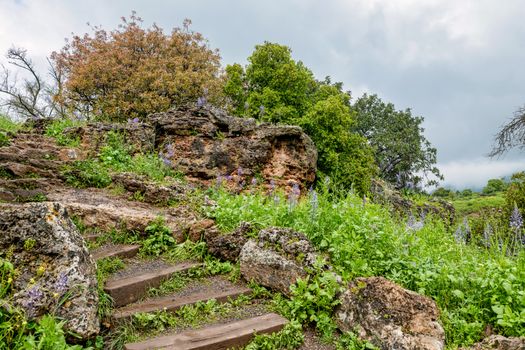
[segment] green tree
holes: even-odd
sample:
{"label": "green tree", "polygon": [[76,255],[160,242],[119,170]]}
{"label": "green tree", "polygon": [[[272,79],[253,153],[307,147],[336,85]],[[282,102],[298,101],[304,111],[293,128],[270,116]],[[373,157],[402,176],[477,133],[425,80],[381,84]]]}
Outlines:
{"label": "green tree", "polygon": [[507,189],[505,194],[506,206],[506,211],[510,216],[510,212],[514,209],[515,204],[521,212],[525,212],[525,171],[519,172],[512,175],[510,183]]}
{"label": "green tree", "polygon": [[507,187],[507,185],[503,179],[489,179],[486,186],[482,189],[482,193],[485,195],[489,195],[504,191]]}
{"label": "green tree", "polygon": [[294,124],[295,120],[303,115],[311,105],[310,97],[316,86],[316,82],[311,71],[300,62],[294,61],[291,56],[291,48],[274,43],[266,42],[261,45],[256,45],[254,52],[248,59],[249,63],[245,70],[239,64],[229,65],[226,68],[227,77],[224,90],[225,94],[229,97],[231,105],[230,111],[237,115],[243,115],[274,123]]}
{"label": "green tree", "polygon": [[347,188],[353,187],[360,193],[366,193],[370,186],[371,180],[376,174],[376,168],[373,151],[367,144],[366,139],[350,131],[354,120],[350,109],[345,100],[345,95],[332,95],[316,103],[298,123],[311,138],[317,146],[319,155],[318,162],[318,167],[322,173],[329,175],[337,184]]}
{"label": "green tree", "polygon": [[376,173],[376,167],[372,151],[364,138],[351,131],[355,116],[350,109],[350,95],[342,91],[342,83],[332,83],[329,77],[322,81],[316,81],[311,71],[300,62],[292,60],[290,48],[278,44],[266,42],[256,46],[254,51],[248,59],[249,63],[244,70],[240,64],[226,66],[227,78],[224,87],[224,92],[230,102],[230,112],[236,115],[252,117],[267,122],[299,125],[312,139],[316,145],[319,154],[318,167],[320,173],[331,177],[334,182],[346,188],[353,187],[362,194],[367,192],[372,178]]}
{"label": "green tree", "polygon": [[[436,166],[436,150],[423,135],[424,130],[421,126],[423,118],[412,115],[410,109],[403,110],[396,110],[392,103],[385,103],[376,95],[363,94],[352,106],[357,115],[353,130],[367,139],[375,151],[375,158],[379,168],[379,176],[395,185],[398,189],[405,188],[414,188],[422,185],[425,177],[429,185],[436,184],[438,179],[444,179]],[[427,179],[431,173],[437,179]]]}

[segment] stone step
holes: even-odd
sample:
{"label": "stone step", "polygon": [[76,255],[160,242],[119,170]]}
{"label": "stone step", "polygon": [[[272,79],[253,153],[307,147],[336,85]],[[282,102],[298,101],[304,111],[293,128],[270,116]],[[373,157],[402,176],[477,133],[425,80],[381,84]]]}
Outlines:
{"label": "stone step", "polygon": [[114,323],[117,323],[138,313],[152,312],[164,310],[169,312],[173,312],[186,305],[192,305],[198,302],[214,299],[221,303],[226,302],[230,299],[234,299],[242,295],[247,295],[252,293],[251,288],[232,286],[232,288],[228,290],[198,292],[183,296],[177,295],[166,296],[149,299],[139,303],[125,306],[114,311],[112,315]]}
{"label": "stone step", "polygon": [[136,343],[130,343],[125,345],[125,350],[167,349],[176,350],[214,350],[225,349],[244,346],[253,338],[254,333],[261,334],[276,332],[280,330],[286,325],[288,321],[282,317],[273,313],[261,316],[229,323],[216,325],[201,329],[185,331],[177,334],[159,337]]}
{"label": "stone step", "polygon": [[92,252],[92,256],[96,262],[97,261],[106,258],[118,257],[123,258],[131,258],[136,256],[141,246],[139,245],[133,245],[120,244],[116,245],[103,246],[97,249]]}
{"label": "stone step", "polygon": [[120,307],[135,302],[145,295],[149,288],[156,288],[165,280],[169,278],[174,274],[187,271],[188,270],[195,267],[202,266],[202,263],[195,263],[186,262],[178,264],[159,268],[152,271],[138,273],[133,275],[110,279],[107,281],[104,289],[113,299],[115,307]]}

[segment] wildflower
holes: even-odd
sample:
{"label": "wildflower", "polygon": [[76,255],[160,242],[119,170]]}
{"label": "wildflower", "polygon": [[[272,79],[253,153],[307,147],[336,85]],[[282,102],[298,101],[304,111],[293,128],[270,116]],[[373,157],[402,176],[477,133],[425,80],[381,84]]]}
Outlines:
{"label": "wildflower", "polygon": [[61,293],[65,292],[68,288],[68,277],[66,273],[62,272],[59,276],[56,282],[55,283],[54,287],[57,292],[61,294]]}
{"label": "wildflower", "polygon": [[517,206],[515,205],[513,210],[511,214],[509,226],[517,233],[522,229],[523,225],[523,219],[521,214]]}
{"label": "wildflower", "polygon": [[197,98],[197,105],[198,107],[202,107],[206,105],[207,101],[206,97],[204,96]]}
{"label": "wildflower", "polygon": [[169,143],[165,145],[165,151],[167,156],[169,157],[173,157],[174,155],[174,148],[173,144]]}
{"label": "wildflower", "polygon": [[29,315],[33,316],[36,312],[37,307],[36,303],[40,301],[43,297],[44,296],[42,292],[38,286],[34,286],[28,291],[27,296],[27,297],[22,303],[22,304],[27,311]]}
{"label": "wildflower", "polygon": [[310,193],[311,214],[312,218],[313,218],[317,215],[318,205],[319,204],[318,200],[318,196],[316,191],[312,189]]}
{"label": "wildflower", "polygon": [[293,184],[292,189],[288,197],[289,207],[290,212],[297,204],[298,200],[300,196],[300,189],[298,184],[296,183]]}
{"label": "wildflower", "polygon": [[418,220],[416,220],[412,213],[410,213],[408,219],[406,226],[407,230],[412,231],[417,231],[421,230],[424,226],[424,219]]}
{"label": "wildflower", "polygon": [[265,107],[262,105],[258,107],[260,108],[259,109],[261,116],[264,116],[265,111]]}
{"label": "wildflower", "polygon": [[239,167],[237,170],[237,174],[240,178],[243,174],[243,170],[242,167]]}
{"label": "wildflower", "polygon": [[257,187],[257,180],[254,176],[251,181],[251,186],[255,187],[256,185]]}
{"label": "wildflower", "polygon": [[483,237],[483,243],[485,247],[490,248],[491,244],[492,228],[490,224],[486,224],[484,228]]}
{"label": "wildflower", "polygon": [[216,187],[221,187],[223,179],[224,178],[220,175],[217,175],[216,182]]}
{"label": "wildflower", "polygon": [[227,181],[230,181],[234,178],[230,175],[227,175],[226,178]]}
{"label": "wildflower", "polygon": [[278,195],[274,195],[273,199],[274,201],[274,205],[279,205],[280,201],[280,197]]}

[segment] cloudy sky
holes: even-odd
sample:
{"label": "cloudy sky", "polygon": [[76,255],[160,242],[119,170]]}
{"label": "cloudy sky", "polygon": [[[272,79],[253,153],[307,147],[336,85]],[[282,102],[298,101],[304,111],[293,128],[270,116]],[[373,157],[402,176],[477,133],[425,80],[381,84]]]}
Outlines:
{"label": "cloudy sky", "polygon": [[411,108],[414,114],[425,117],[425,135],[438,150],[438,162],[446,177],[445,184],[459,188],[483,185],[488,178],[503,176],[518,170],[525,170],[525,153],[515,152],[497,160],[489,160],[484,156],[490,149],[493,136],[499,127],[508,120],[516,109],[525,104],[525,25],[525,2],[521,0],[325,0],[321,1],[305,0],[254,1],[248,0],[127,0],[119,1],[97,0],[84,1],[52,0],[0,0],[0,52],[5,53],[12,45],[25,47],[39,65],[44,66],[46,56],[63,46],[65,37],[90,31],[86,23],[112,29],[116,27],[121,17],[129,15],[133,9],[144,19],[145,25],[155,23],[167,30],[180,25],[185,17],[191,19],[193,29],[208,37],[211,47],[220,49],[224,64],[236,62],[244,63],[256,45],[266,40],[291,46],[295,60],[301,60],[320,78],[330,75],[334,81],[340,81],[357,97],[364,92],[375,93],[385,100],[392,102],[400,109]]}

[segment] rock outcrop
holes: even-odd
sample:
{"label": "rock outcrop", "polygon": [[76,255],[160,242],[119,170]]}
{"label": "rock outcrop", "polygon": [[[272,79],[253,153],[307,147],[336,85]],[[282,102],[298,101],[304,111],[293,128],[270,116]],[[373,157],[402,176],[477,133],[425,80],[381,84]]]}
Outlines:
{"label": "rock outcrop", "polygon": [[155,131],[153,127],[146,123],[137,122],[122,124],[92,123],[82,126],[69,128],[65,130],[65,134],[71,138],[78,138],[80,142],[80,149],[84,153],[83,157],[92,157],[97,156],[98,152],[107,144],[107,137],[110,132],[114,132],[123,138],[124,143],[128,146],[132,153],[148,153],[154,151],[155,143]]}
{"label": "rock outcrop", "polygon": [[336,320],[339,328],[343,331],[356,331],[360,338],[367,340],[384,350],[396,349],[401,350],[444,350],[445,336],[442,326],[438,323],[439,313],[437,306],[433,300],[402,288],[394,283],[382,277],[371,277],[369,278],[358,278],[350,284],[340,297],[341,303],[335,310]]}
{"label": "rock outcrop", "polygon": [[417,215],[424,218],[427,214],[438,216],[446,223],[450,225],[454,223],[456,216],[455,207],[450,203],[440,199],[434,199],[422,204],[418,204],[402,196],[400,192],[394,189],[390,184],[378,179],[372,179],[371,191],[372,197],[375,202],[390,206],[391,206],[395,213],[405,215]]}
{"label": "rock outcrop", "polygon": [[525,337],[512,337],[508,338],[500,335],[492,335],[481,342],[469,348],[463,350],[525,350]]}
{"label": "rock outcrop", "polygon": [[253,229],[252,224],[243,221],[236,230],[230,233],[220,234],[217,232],[211,235],[209,234],[205,236],[206,241],[209,253],[225,261],[237,262],[242,249],[244,245],[248,240],[248,235]]}
{"label": "rock outcrop", "polygon": [[98,298],[95,266],[82,237],[62,206],[57,203],[35,203],[33,204],[0,204],[0,227],[2,231],[0,238],[0,255],[10,260],[19,273],[13,281],[13,303],[23,308],[29,318],[33,319],[47,313],[53,313],[67,321],[64,328],[77,334],[85,340],[99,333],[99,322],[97,315]]}
{"label": "rock outcrop", "polygon": [[316,147],[311,140],[298,126],[278,126],[267,124],[259,124],[253,119],[240,118],[229,116],[219,109],[204,107],[195,108],[184,108],[151,115],[149,119],[153,121],[156,131],[156,144],[159,151],[175,168],[189,176],[201,180],[213,180],[219,177],[235,176],[239,184],[246,183],[256,176],[264,178],[267,182],[274,181],[277,186],[290,186],[294,183],[305,185],[312,183],[315,178],[317,155]]}
{"label": "rock outcrop", "polygon": [[246,242],[242,248],[239,256],[241,275],[247,280],[253,280],[265,287],[281,292],[286,295],[290,295],[291,291],[290,286],[296,283],[299,278],[305,278],[308,273],[308,268],[312,268],[317,258],[314,248],[306,237],[302,234],[286,228],[271,228],[260,231],[257,240],[251,239]]}

